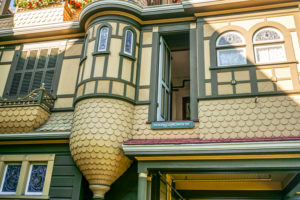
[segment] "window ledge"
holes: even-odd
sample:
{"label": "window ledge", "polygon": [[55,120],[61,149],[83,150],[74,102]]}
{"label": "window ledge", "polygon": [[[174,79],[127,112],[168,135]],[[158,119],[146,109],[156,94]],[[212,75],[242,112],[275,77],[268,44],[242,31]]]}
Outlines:
{"label": "window ledge", "polygon": [[190,129],[195,127],[195,122],[200,122],[197,120],[181,120],[179,121],[159,121],[147,122],[147,124],[150,124],[151,129]]}
{"label": "window ledge", "polygon": [[101,55],[110,54],[110,51],[98,51],[100,52],[96,52],[92,53],[93,56],[97,55]]}
{"label": "window ledge", "polygon": [[131,56],[122,52],[122,53],[119,54],[119,55],[130,59],[135,61],[137,59],[133,56]]}
{"label": "window ledge", "polygon": [[35,195],[37,196],[31,195],[0,195],[0,199],[16,199],[14,200],[23,199],[27,199],[38,200],[42,200],[49,199],[49,196],[45,196]]}
{"label": "window ledge", "polygon": [[250,67],[257,67],[277,65],[292,64],[297,64],[300,62],[296,61],[284,61],[282,62],[263,63],[249,64],[234,65],[230,66],[211,66],[210,69],[211,70],[228,69],[233,68]]}

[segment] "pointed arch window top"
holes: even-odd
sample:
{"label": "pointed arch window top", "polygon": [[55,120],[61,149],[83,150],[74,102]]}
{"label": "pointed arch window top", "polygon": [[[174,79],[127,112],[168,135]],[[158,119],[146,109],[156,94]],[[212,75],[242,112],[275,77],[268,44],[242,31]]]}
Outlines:
{"label": "pointed arch window top", "polygon": [[261,43],[270,42],[283,41],[283,37],[282,33],[278,30],[274,28],[263,28],[256,32],[253,38],[253,43]]}
{"label": "pointed arch window top", "polygon": [[245,40],[243,36],[240,33],[231,31],[232,32],[227,32],[223,34],[217,39],[216,46],[219,47],[224,47],[229,46],[240,45],[245,44]]}

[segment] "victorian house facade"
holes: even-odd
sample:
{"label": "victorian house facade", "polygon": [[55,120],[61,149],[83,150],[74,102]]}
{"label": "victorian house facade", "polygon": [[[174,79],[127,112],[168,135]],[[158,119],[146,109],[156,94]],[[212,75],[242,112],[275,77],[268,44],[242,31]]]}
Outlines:
{"label": "victorian house facade", "polygon": [[221,199],[300,199],[300,7],[299,0],[183,0],[179,1],[165,0],[100,0],[92,2],[88,0],[15,0],[16,11],[11,9],[9,0],[2,0],[0,6],[0,199],[17,199],[86,200],[95,199],[118,200],[188,200]]}

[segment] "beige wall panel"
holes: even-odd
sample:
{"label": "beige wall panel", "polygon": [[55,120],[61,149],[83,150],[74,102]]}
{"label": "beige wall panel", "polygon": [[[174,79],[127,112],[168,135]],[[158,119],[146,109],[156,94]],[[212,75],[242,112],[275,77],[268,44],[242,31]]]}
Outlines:
{"label": "beige wall panel", "polygon": [[134,69],[133,76],[133,84],[136,84],[136,80],[137,70],[137,62],[136,60],[134,64],[134,68],[133,71]]}
{"label": "beige wall panel", "polygon": [[111,49],[111,53],[108,59],[107,73],[107,77],[112,77],[116,78],[118,77],[119,65],[120,56],[119,55],[121,47],[121,41],[120,39],[112,38],[111,41],[111,47],[114,47],[112,48]]}
{"label": "beige wall panel", "polygon": [[121,35],[123,35],[123,31],[124,27],[128,26],[128,25],[123,23],[119,23],[119,35],[123,36]]}
{"label": "beige wall panel", "polygon": [[83,95],[83,89],[84,85],[80,85],[77,89],[77,97],[79,97]]}
{"label": "beige wall panel", "polygon": [[4,51],[1,59],[1,62],[10,62],[14,59],[13,58],[15,51],[11,50],[13,51]]}
{"label": "beige wall panel", "polygon": [[218,94],[220,95],[233,94],[233,86],[230,84],[225,84],[223,85],[218,85]]}
{"label": "beige wall panel", "polygon": [[152,44],[152,32],[143,32],[143,45]]}
{"label": "beige wall panel", "polygon": [[217,30],[223,27],[228,25],[227,21],[226,23],[220,23],[208,24],[204,24],[204,37],[209,37]]}
{"label": "beige wall panel", "polygon": [[68,44],[66,48],[65,55],[66,56],[76,56],[81,55],[82,49],[82,44]]}
{"label": "beige wall panel", "polygon": [[239,81],[250,80],[250,76],[249,71],[235,71],[234,74],[235,80]]}
{"label": "beige wall panel", "polygon": [[258,92],[270,92],[274,91],[274,87],[272,82],[257,82],[258,88]]}
{"label": "beige wall panel", "polygon": [[205,73],[205,79],[210,79],[211,75],[210,68],[209,70],[210,66],[210,42],[209,40],[205,40],[204,43],[204,57]]}
{"label": "beige wall panel", "polygon": [[94,37],[98,36],[97,35],[98,27],[103,23],[98,23],[98,24],[94,26],[94,30],[95,30],[93,34]]}
{"label": "beige wall panel", "polygon": [[97,93],[108,93],[109,91],[109,87],[110,81],[108,80],[100,80],[99,82],[98,80]]}
{"label": "beige wall panel", "polygon": [[72,107],[73,103],[73,98],[57,98],[55,101],[54,108],[68,108]]}
{"label": "beige wall panel", "polygon": [[80,60],[79,58],[77,59],[68,59],[63,61],[60,77],[58,86],[57,93],[58,95],[67,94],[74,94],[75,91],[76,81],[78,70]]}
{"label": "beige wall panel", "polygon": [[126,58],[124,58],[123,61],[122,71],[122,75],[121,77],[123,80],[130,81],[131,77],[132,61]]}
{"label": "beige wall panel", "polygon": [[77,84],[81,82],[82,77],[83,65],[82,63],[79,68],[80,68],[79,71],[78,81]]}
{"label": "beige wall panel", "polygon": [[117,23],[115,22],[111,22],[109,23],[112,27],[112,35],[116,35]]}
{"label": "beige wall panel", "polygon": [[97,82],[93,81],[89,81],[91,82],[87,82],[85,85],[87,86],[85,86],[85,90],[84,93],[87,94],[93,94],[95,90],[95,83]]}
{"label": "beige wall panel", "polygon": [[212,94],[211,83],[205,83],[205,91],[207,96],[213,95]]}
{"label": "beige wall panel", "polygon": [[4,96],[3,95],[6,83],[10,69],[11,66],[9,65],[0,65],[0,97]]}
{"label": "beige wall panel", "polygon": [[297,67],[299,73],[300,71],[300,64],[297,64]]}
{"label": "beige wall panel", "polygon": [[275,76],[278,78],[291,78],[291,75],[290,68],[275,68]]}
{"label": "beige wall panel", "polygon": [[105,61],[105,57],[103,56],[98,56],[100,57],[96,57],[94,72],[94,77],[102,77],[103,75],[104,65]]}
{"label": "beige wall panel", "polygon": [[135,98],[135,88],[133,86],[127,85],[126,88],[127,86],[126,91],[126,97],[127,97],[134,100]]}
{"label": "beige wall panel", "polygon": [[233,25],[242,27],[247,30],[250,30],[251,27],[258,23],[260,23],[264,21],[264,19],[253,19],[251,20],[246,20],[231,22],[231,25]]}
{"label": "beige wall panel", "polygon": [[148,101],[149,99],[149,92],[150,94],[149,89],[145,88],[147,89],[139,89],[139,101]]}
{"label": "beige wall panel", "polygon": [[136,36],[137,38],[136,40],[139,44],[140,40],[140,31],[138,29],[134,28],[134,29],[136,32]]}
{"label": "beige wall panel", "polygon": [[268,21],[271,21],[279,23],[283,25],[287,28],[291,28],[292,29],[296,27],[295,24],[294,16],[290,15],[292,16],[283,16],[277,17],[267,18]]}
{"label": "beige wall panel", "polygon": [[149,85],[150,83],[150,78],[151,66],[152,48],[150,47],[146,47],[148,48],[142,48],[142,55],[140,68],[140,85]]}
{"label": "beige wall panel", "polygon": [[230,72],[218,72],[217,74],[217,78],[218,82],[231,82],[232,80],[232,73]]}
{"label": "beige wall panel", "polygon": [[293,32],[291,33],[293,45],[296,58],[299,63],[300,61],[300,53],[299,40],[298,36],[296,32]]}
{"label": "beige wall panel", "polygon": [[240,84],[236,84],[236,93],[238,94],[247,93],[251,93],[251,87],[250,83],[238,83]]}
{"label": "beige wall panel", "polygon": [[257,69],[256,71],[256,75],[258,80],[265,79],[270,79],[271,81],[272,77],[272,69]]}
{"label": "beige wall panel", "polygon": [[300,95],[290,95],[289,97],[300,107]]}
{"label": "beige wall panel", "polygon": [[281,81],[277,81],[276,84],[278,88],[278,90],[284,90],[282,91],[289,90],[293,90],[293,85],[292,80],[283,80]]}
{"label": "beige wall panel", "polygon": [[114,94],[123,96],[124,94],[124,83],[119,82],[115,81],[113,81],[112,86],[112,94]]}
{"label": "beige wall panel", "polygon": [[94,49],[95,41],[93,41],[89,43],[87,49],[87,58],[85,62],[84,72],[83,76],[83,80],[87,80],[85,79],[91,78],[91,73],[93,61],[93,57],[92,54],[94,51]]}

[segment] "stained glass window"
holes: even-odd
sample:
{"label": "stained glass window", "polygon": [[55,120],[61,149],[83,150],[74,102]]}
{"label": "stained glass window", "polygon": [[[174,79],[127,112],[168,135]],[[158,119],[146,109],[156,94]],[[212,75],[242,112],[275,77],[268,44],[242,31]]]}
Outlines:
{"label": "stained glass window", "polygon": [[133,39],[133,32],[129,30],[127,30],[125,34],[125,39],[124,52],[125,54],[132,55]]}
{"label": "stained glass window", "polygon": [[98,51],[106,51],[107,49],[108,38],[109,28],[107,27],[103,27],[102,29],[101,27],[99,42]]}
{"label": "stained glass window", "polygon": [[245,43],[244,39],[242,35],[236,32],[227,32],[223,34],[217,39],[217,43],[216,46],[219,47],[235,45],[240,45]]}
{"label": "stained glass window", "polygon": [[255,33],[253,40],[254,43],[261,43],[268,42],[281,41],[283,40],[283,36],[282,36],[281,32],[276,29],[272,28],[263,28]]}
{"label": "stained glass window", "polygon": [[6,165],[5,171],[2,182],[1,189],[1,193],[10,194],[15,194],[16,192],[17,187],[20,174],[21,166],[22,165],[9,164],[11,165]]}
{"label": "stained glass window", "polygon": [[[255,57],[256,62],[259,63],[266,63],[281,62],[286,61],[286,55],[284,46],[283,42],[284,42],[282,33],[278,30],[274,28],[263,28],[256,32],[253,38]],[[276,44],[272,44],[272,43],[276,42]]]}
{"label": "stained glass window", "polygon": [[243,36],[240,33],[231,31],[232,32],[227,32],[219,36],[219,37],[216,42],[217,52],[217,60],[218,66],[223,66],[242,65],[247,64],[246,55],[246,51],[245,47],[238,47],[240,48],[235,47],[233,47],[237,45],[241,46],[245,45],[245,41]]}
{"label": "stained glass window", "polygon": [[47,165],[33,164],[35,165],[31,165],[30,170],[30,174],[28,180],[26,192],[25,194],[36,195],[41,195],[43,190],[45,179],[47,167]]}

